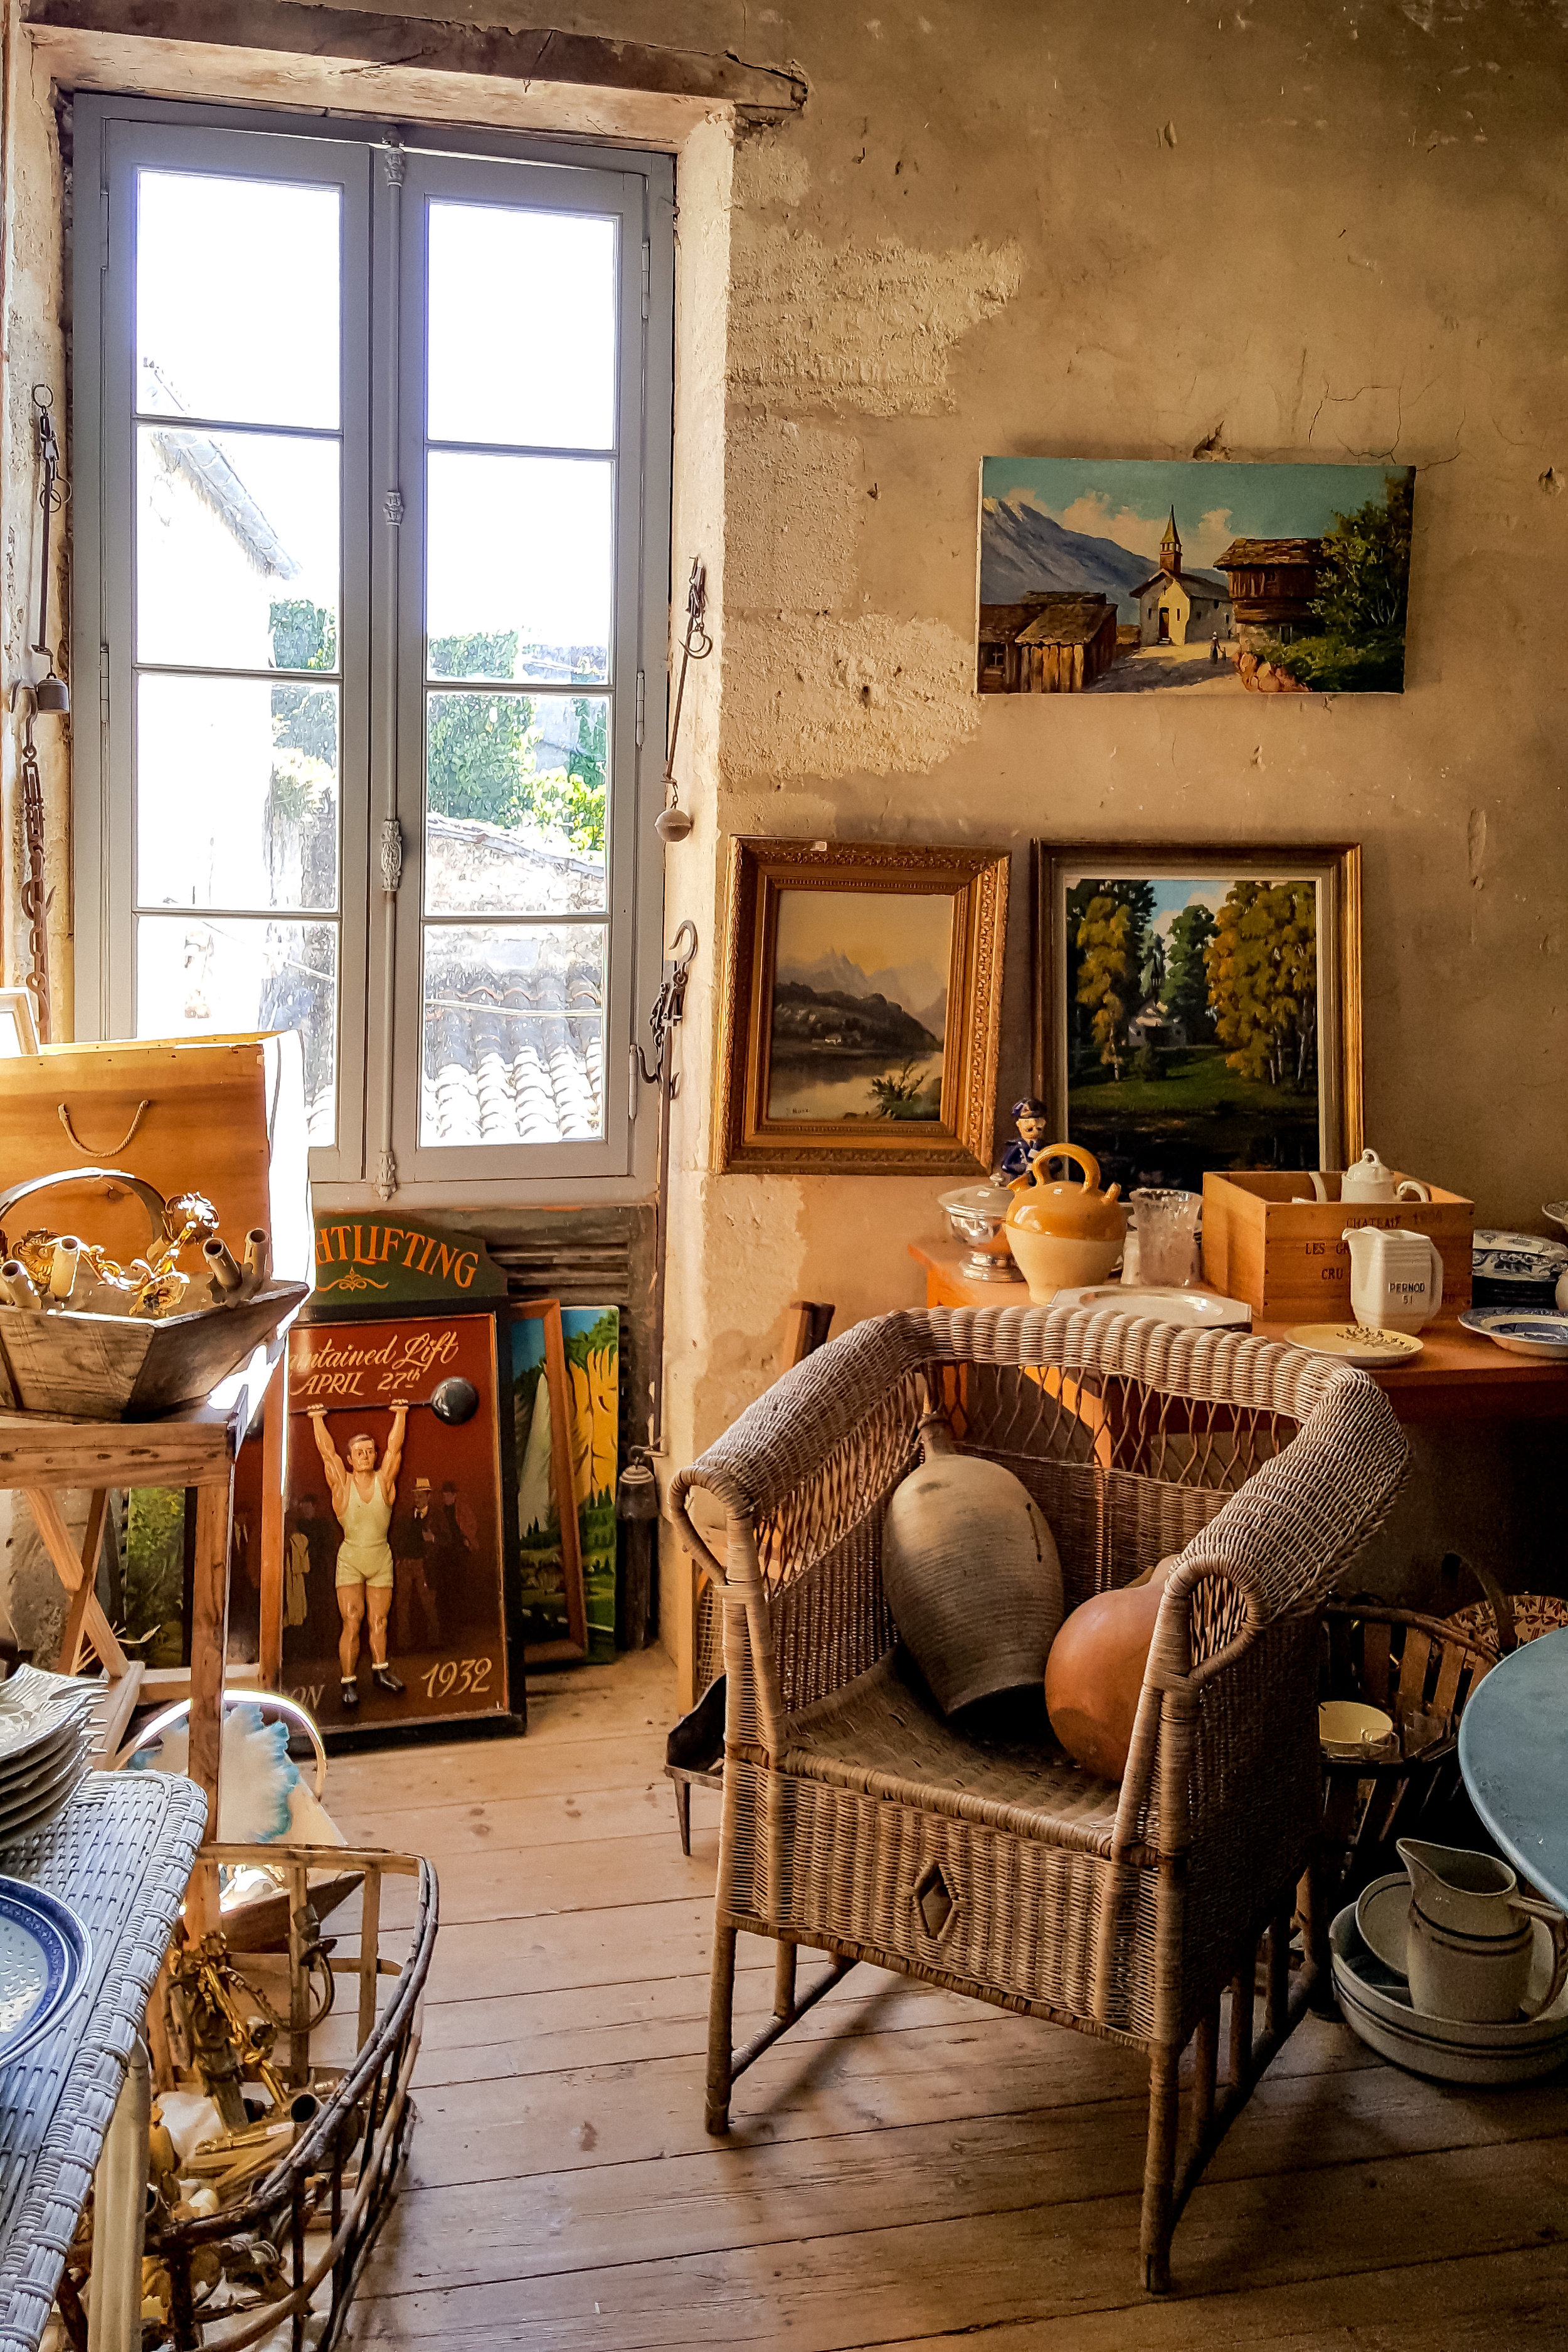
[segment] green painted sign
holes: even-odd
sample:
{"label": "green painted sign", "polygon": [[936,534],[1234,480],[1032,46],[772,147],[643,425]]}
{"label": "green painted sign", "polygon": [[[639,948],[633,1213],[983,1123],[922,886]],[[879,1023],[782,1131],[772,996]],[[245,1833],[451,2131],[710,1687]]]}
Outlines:
{"label": "green painted sign", "polygon": [[411,1223],[390,1213],[355,1214],[351,1218],[323,1213],[315,1219],[315,1286],[310,1311],[340,1307],[360,1315],[383,1304],[400,1306],[504,1298],[507,1288],[504,1273],[489,1260],[482,1239],[423,1220]]}

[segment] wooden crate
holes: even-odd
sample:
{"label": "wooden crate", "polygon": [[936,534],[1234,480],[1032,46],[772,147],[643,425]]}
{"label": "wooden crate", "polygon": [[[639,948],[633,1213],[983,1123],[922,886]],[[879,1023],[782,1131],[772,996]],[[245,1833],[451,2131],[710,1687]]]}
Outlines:
{"label": "wooden crate", "polygon": [[1424,1233],[1436,1244],[1443,1261],[1444,1313],[1470,1304],[1473,1202],[1428,1182],[1432,1200],[1342,1205],[1337,1198],[1340,1176],[1325,1174],[1324,1183],[1337,1197],[1326,1202],[1296,1199],[1312,1189],[1305,1173],[1248,1171],[1210,1172],[1204,1177],[1203,1275],[1210,1288],[1249,1303],[1257,1316],[1271,1321],[1343,1321],[1351,1318],[1350,1251],[1341,1237],[1346,1227],[1374,1226]]}
{"label": "wooden crate", "polygon": [[[314,1246],[310,1206],[300,1038],[289,1034],[55,1045],[36,1055],[0,1060],[0,1188],[76,1165],[112,1168],[144,1179],[166,1196],[195,1189],[217,1209],[223,1236],[240,1258],[246,1231],[262,1225],[271,1235],[274,1276],[280,1281],[313,1282]],[[95,1182],[60,1186],[23,1202],[7,1221],[12,1244],[32,1225],[80,1234],[122,1263],[146,1251],[147,1214],[135,1195]]]}

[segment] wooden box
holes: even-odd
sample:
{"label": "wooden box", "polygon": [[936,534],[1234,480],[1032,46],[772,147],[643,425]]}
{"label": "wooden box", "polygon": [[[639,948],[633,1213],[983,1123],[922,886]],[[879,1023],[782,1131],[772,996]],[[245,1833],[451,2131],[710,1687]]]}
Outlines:
{"label": "wooden box", "polygon": [[[311,1284],[314,1261],[300,1040],[289,1034],[54,1045],[34,1055],[0,1060],[0,1189],[75,1165],[118,1170],[142,1178],[166,1196],[195,1189],[211,1200],[218,1213],[221,1233],[238,1258],[248,1229],[264,1226],[271,1235],[273,1278]],[[21,1230],[39,1223],[96,1242],[121,1264],[145,1251],[148,1236],[147,1213],[134,1195],[97,1181],[53,1189],[21,1205],[11,1222]]]}
{"label": "wooden box", "polygon": [[1209,1172],[1204,1181],[1203,1262],[1205,1284],[1219,1293],[1248,1302],[1258,1318],[1274,1322],[1351,1320],[1350,1253],[1341,1235],[1347,1227],[1375,1226],[1425,1233],[1437,1247],[1443,1262],[1443,1312],[1447,1313],[1470,1304],[1473,1202],[1430,1183],[1431,1201],[1341,1204],[1338,1175],[1325,1173],[1323,1182],[1336,1197],[1323,1203],[1310,1198],[1311,1184],[1305,1173],[1249,1171]]}

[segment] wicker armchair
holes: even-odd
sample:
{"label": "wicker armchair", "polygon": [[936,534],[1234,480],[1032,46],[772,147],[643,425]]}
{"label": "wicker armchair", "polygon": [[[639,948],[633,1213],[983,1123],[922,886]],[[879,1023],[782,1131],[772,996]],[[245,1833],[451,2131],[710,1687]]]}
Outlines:
{"label": "wicker armchair", "polygon": [[[787,1375],[673,1484],[675,1517],[722,1604],[728,1716],[709,2045],[707,2128],[726,2133],[733,2079],[850,1968],[863,1960],[1148,2052],[1152,2094],[1141,2240],[1145,2286],[1167,2287],[1172,2229],[1210,2153],[1306,2006],[1321,1963],[1323,1921],[1313,1922],[1291,1971],[1293,1901],[1320,1817],[1315,1644],[1318,1605],[1390,1507],[1406,1451],[1388,1402],[1363,1373],[1260,1339],[1079,1312],[1010,1308],[897,1313],[855,1328]],[[1070,1606],[1174,1553],[1123,1782],[1094,1780],[1047,1743],[983,1745],[941,1717],[900,1664],[879,1572],[886,1499],[917,1458],[916,1426],[927,1393],[944,1403],[961,1444],[1016,1472],[1053,1526]],[[776,1938],[775,2020],[744,2051],[731,2048],[735,1947],[739,1931]],[[686,1507],[695,1486],[710,1489],[728,1513],[727,1567],[705,1547]],[[1178,2173],[1178,2062],[1197,2035],[1187,2147]],[[798,1999],[794,1962],[802,1944],[834,1955],[834,1965]],[[1228,2082],[1219,2084],[1220,1998],[1232,1990]],[[1254,2041],[1253,1993],[1260,1957],[1266,1967],[1264,2030]]]}

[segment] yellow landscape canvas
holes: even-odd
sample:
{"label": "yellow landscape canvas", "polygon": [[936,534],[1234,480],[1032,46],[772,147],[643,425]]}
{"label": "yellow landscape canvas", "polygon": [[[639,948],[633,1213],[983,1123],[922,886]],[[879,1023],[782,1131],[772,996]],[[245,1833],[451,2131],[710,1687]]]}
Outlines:
{"label": "yellow landscape canvas", "polygon": [[940,1114],[953,906],[947,894],[875,896],[858,891],[784,889],[778,904],[774,992],[771,1010],[768,1117],[800,1119],[936,1120]]}

